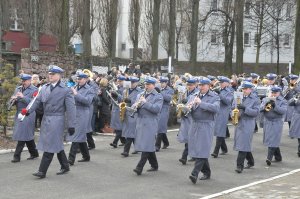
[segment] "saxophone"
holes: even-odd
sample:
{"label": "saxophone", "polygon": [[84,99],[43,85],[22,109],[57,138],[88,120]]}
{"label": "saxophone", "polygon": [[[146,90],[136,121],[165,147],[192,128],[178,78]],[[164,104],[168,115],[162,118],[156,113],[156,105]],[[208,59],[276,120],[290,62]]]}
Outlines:
{"label": "saxophone", "polygon": [[[120,118],[121,122],[123,122],[125,118],[126,110],[126,103],[123,99],[123,103],[122,101],[119,105],[120,112],[119,115],[120,113]],[[128,98],[128,90],[126,87],[124,95],[124,99],[127,98]]]}
{"label": "saxophone", "polygon": [[236,101],[235,109],[233,109],[232,114],[232,123],[233,125],[237,125],[238,124],[239,116],[239,108],[238,110],[237,105],[240,105],[241,103],[241,99],[242,98],[238,97],[237,96]]}

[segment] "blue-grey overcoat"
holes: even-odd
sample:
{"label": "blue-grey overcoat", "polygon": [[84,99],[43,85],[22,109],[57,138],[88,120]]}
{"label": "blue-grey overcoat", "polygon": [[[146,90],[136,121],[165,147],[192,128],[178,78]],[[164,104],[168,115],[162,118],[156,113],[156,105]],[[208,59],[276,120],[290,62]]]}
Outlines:
{"label": "blue-grey overcoat", "polygon": [[216,116],[220,108],[220,99],[218,95],[214,92],[208,91],[201,100],[201,102],[199,105],[193,106],[191,114],[192,118],[191,128],[189,129],[188,152],[189,156],[196,158],[209,158],[213,139],[213,135]]}
{"label": "blue-grey overcoat", "polygon": [[[155,152],[155,146],[156,136],[158,128],[158,124],[159,114],[161,110],[163,102],[163,99],[161,94],[159,93],[154,89],[150,94],[146,95],[146,102],[138,109],[136,125],[136,129],[135,148],[136,151],[147,152]],[[137,101],[140,97],[140,95],[144,93],[144,92],[137,96]]]}
{"label": "blue-grey overcoat", "polygon": [[[119,106],[118,106],[113,103],[112,104],[111,118],[110,127],[113,128],[115,130],[122,130],[122,123],[120,119],[120,110]],[[117,93],[119,94],[118,100],[117,98],[118,103],[122,102],[122,95],[124,91],[124,88],[119,86],[118,85],[118,89]]]}
{"label": "blue-grey overcoat", "polygon": [[34,139],[35,123],[35,116],[36,116],[35,112],[34,112],[28,116],[26,116],[22,122],[18,119],[18,115],[21,111],[22,109],[27,107],[27,106],[33,98],[33,95],[37,90],[36,86],[31,85],[23,91],[22,86],[17,87],[15,90],[14,95],[18,92],[22,92],[24,96],[23,98],[18,98],[16,101],[17,112],[14,118],[14,125],[12,139],[16,141],[29,141]]}
{"label": "blue-grey overcoat", "polygon": [[235,126],[234,145],[234,150],[238,151],[251,152],[252,148],[252,141],[255,125],[255,118],[258,116],[260,107],[260,102],[259,98],[255,95],[251,93],[248,97],[244,98],[242,104],[246,107],[245,110],[239,110],[239,121],[236,127]]}
{"label": "blue-grey overcoat", "polygon": [[[135,138],[135,134],[136,124],[137,114],[134,114],[132,118],[131,116],[132,114],[133,113],[128,110],[126,110],[125,118],[123,122],[122,129],[122,136],[126,138]],[[127,106],[130,106],[131,107],[135,102],[137,98],[137,95],[142,92],[142,91],[143,90],[138,87],[137,87],[133,89],[129,89],[129,93],[128,97],[131,101],[131,103]]]}
{"label": "blue-grey overcoat", "polygon": [[[186,115],[188,116],[182,116],[181,119],[179,131],[177,136],[177,140],[181,143],[188,143],[188,133],[191,126],[192,119],[191,114]],[[187,93],[187,102],[186,104],[190,103],[194,98],[194,95],[199,91],[198,89],[194,89],[193,91]]]}
{"label": "blue-grey overcoat", "polygon": [[164,102],[159,116],[159,120],[158,133],[167,133],[168,126],[168,122],[170,110],[170,103],[174,94],[174,90],[168,86],[166,86],[166,88],[161,89],[161,93],[160,93],[163,97]]}
{"label": "blue-grey overcoat", "polygon": [[264,124],[263,131],[264,133],[263,138],[263,142],[265,146],[272,147],[279,147],[281,139],[283,127],[284,119],[285,114],[287,110],[287,101],[281,96],[279,96],[275,101],[275,106],[273,110],[273,107],[270,111],[266,112],[264,111],[266,102],[266,98],[264,98],[259,110],[263,111],[264,120]]}
{"label": "blue-grey overcoat", "polygon": [[76,106],[76,121],[75,132],[71,137],[68,133],[67,137],[67,141],[74,142],[86,142],[87,136],[86,138],[86,133],[89,133],[89,125],[90,107],[92,106],[92,102],[94,97],[94,92],[91,87],[87,84],[86,84],[81,87],[76,86],[77,94],[78,95],[74,95],[75,102]]}
{"label": "blue-grey overcoat", "polygon": [[67,119],[67,128],[75,128],[76,118],[76,110],[75,101],[70,89],[65,86],[62,82],[58,82],[55,88],[51,92],[49,83],[44,85],[41,90],[35,102],[29,110],[28,112],[30,113],[34,112],[41,104],[44,112],[43,117],[41,124],[40,137],[38,142],[37,149],[45,152],[54,153],[58,153],[64,149],[63,141],[65,125],[65,119]]}
{"label": "blue-grey overcoat", "polygon": [[233,100],[233,93],[231,89],[227,87],[220,91],[219,97],[220,99],[220,109],[218,113],[217,112],[215,127],[214,131],[214,135],[218,137],[226,137],[226,129],[228,121],[229,116],[231,112],[231,107]]}
{"label": "blue-grey overcoat", "polygon": [[[86,83],[91,87],[91,89],[93,92],[94,97],[93,98],[93,102],[95,101],[100,90],[100,88],[97,84],[96,82],[90,80]],[[92,123],[92,118],[94,110],[94,106],[92,104],[89,109],[90,111],[89,120],[88,131],[87,133],[93,132]]]}

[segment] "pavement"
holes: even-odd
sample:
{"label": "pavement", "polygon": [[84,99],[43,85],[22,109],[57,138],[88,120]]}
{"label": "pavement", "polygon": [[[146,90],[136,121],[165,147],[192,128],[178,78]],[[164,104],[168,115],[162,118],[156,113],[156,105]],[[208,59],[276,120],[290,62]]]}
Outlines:
{"label": "pavement", "polygon": [[[212,172],[211,179],[206,181],[198,181],[196,185],[192,184],[188,178],[193,168],[193,162],[188,162],[186,166],[178,162],[184,146],[176,141],[177,130],[169,132],[170,147],[157,153],[159,165],[159,172],[146,172],[150,165],[146,164],[142,175],[138,176],[132,171],[139,160],[141,154],[131,155],[127,158],[121,157],[122,147],[115,149],[109,146],[114,137],[99,135],[94,137],[96,141],[96,149],[91,151],[91,161],[82,163],[76,162],[67,175],[57,176],[56,173],[59,169],[57,158],[53,159],[45,179],[38,179],[31,174],[37,171],[41,158],[29,161],[25,159],[29,156],[27,151],[22,152],[22,159],[20,163],[10,163],[13,153],[5,153],[0,155],[0,199],[19,198],[70,198],[74,199],[89,198],[120,198],[124,199],[131,198],[155,199],[166,198],[178,199],[187,198],[195,199],[200,198],[274,198],[300,198],[300,185],[299,181],[300,173],[299,159],[297,155],[297,139],[289,139],[288,134],[288,126],[285,124],[282,139],[281,150],[283,157],[283,161],[279,163],[273,163],[270,167],[265,164],[267,149],[262,143],[263,134],[261,128],[253,137],[253,154],[255,161],[255,165],[252,169],[244,170],[243,174],[238,174],[234,171],[237,156],[237,152],[232,150],[233,142],[233,126],[230,126],[231,137],[226,140],[229,150],[229,154],[209,159]],[[66,145],[65,150],[67,154],[71,145]],[[81,158],[79,153],[77,159]]]}

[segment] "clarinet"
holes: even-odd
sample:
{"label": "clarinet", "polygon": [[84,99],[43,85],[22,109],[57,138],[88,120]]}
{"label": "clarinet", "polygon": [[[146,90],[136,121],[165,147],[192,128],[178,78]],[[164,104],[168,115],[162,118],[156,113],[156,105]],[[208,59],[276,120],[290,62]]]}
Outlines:
{"label": "clarinet", "polygon": [[134,107],[132,108],[133,110],[132,115],[131,113],[130,117],[134,118],[134,116],[137,112],[139,107],[141,106],[141,102],[140,99],[145,96],[146,92],[145,90],[142,95],[140,95],[139,99]]}

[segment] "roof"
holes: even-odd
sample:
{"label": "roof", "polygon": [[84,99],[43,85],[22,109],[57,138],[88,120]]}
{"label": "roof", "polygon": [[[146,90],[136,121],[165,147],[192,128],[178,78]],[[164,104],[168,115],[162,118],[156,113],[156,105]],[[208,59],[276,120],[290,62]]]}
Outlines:
{"label": "roof", "polygon": [[[30,38],[28,33],[16,31],[5,31],[2,37],[2,41],[5,42],[10,42],[11,44],[9,51],[19,54],[21,53],[21,49],[30,47]],[[53,36],[45,34],[41,34],[39,40],[39,48],[41,51],[52,52],[56,51],[57,46],[58,44],[57,39]]]}

